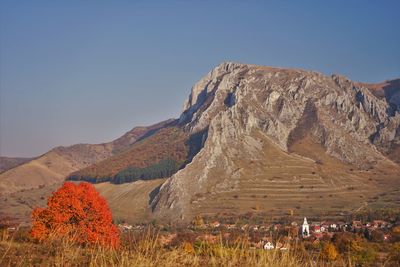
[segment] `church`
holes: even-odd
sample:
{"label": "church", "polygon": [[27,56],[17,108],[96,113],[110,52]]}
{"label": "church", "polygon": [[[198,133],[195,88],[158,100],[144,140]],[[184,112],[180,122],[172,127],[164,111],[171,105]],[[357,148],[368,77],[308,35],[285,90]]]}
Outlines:
{"label": "church", "polygon": [[310,235],[309,225],[305,216],[304,219],[302,226],[302,237],[304,238],[308,238]]}

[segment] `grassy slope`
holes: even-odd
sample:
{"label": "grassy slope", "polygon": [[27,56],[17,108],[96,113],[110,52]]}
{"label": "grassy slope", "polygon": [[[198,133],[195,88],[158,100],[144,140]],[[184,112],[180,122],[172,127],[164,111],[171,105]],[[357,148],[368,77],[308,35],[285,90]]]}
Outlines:
{"label": "grassy slope", "polygon": [[83,144],[65,148],[56,148],[41,156],[26,163],[11,169],[0,174],[0,193],[4,194],[32,188],[36,188],[43,185],[50,185],[62,181],[66,176],[72,172],[87,166],[99,160],[109,157],[112,153],[112,147],[110,144],[90,145],[85,145]]}
{"label": "grassy slope", "polygon": [[72,161],[66,159],[61,155],[53,151],[46,154],[38,158],[2,173],[0,176],[0,193],[8,193],[30,188],[38,187],[40,185],[47,185],[61,181],[67,175],[72,171],[79,169],[83,165],[76,164]]}
{"label": "grassy slope", "polygon": [[155,180],[143,181],[138,181],[131,183],[122,184],[100,183],[95,185],[96,189],[100,192],[101,195],[105,197],[112,211],[114,220],[118,222],[123,221],[130,223],[143,223],[151,221],[151,211],[149,205],[152,191],[157,189],[166,179],[153,179]]}
{"label": "grassy slope", "polygon": [[[129,223],[134,223],[149,222],[151,219],[151,212],[148,204],[150,200],[150,193],[163,183],[167,179],[156,179],[148,181],[139,181],[131,183],[118,185],[107,183],[96,184],[95,187],[103,197],[105,197],[112,211],[114,220],[117,221],[125,221]],[[0,218],[10,217],[15,219],[19,222],[29,222],[33,207],[46,207],[47,198],[56,190],[61,186],[61,182],[40,188],[27,190],[10,194],[6,196],[0,197]]]}
{"label": "grassy slope", "polygon": [[[0,174],[0,194],[5,194],[38,187],[42,185],[48,185],[60,182],[68,175],[75,171],[82,169],[116,154],[120,153],[128,148],[138,140],[174,122],[174,120],[168,120],[146,127],[136,127],[129,131],[119,138],[111,142],[100,144],[78,144],[67,147],[58,147],[51,150],[43,155],[36,158],[24,164],[19,165]],[[0,158],[0,169],[4,164],[4,160]]]}

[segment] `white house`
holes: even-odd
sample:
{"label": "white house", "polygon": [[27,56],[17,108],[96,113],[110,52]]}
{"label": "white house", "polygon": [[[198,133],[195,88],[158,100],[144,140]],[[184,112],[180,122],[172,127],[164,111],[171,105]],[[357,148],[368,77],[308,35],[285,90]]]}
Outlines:
{"label": "white house", "polygon": [[274,249],[274,245],[270,242],[268,240],[268,242],[264,244],[264,249],[266,250],[270,250]]}

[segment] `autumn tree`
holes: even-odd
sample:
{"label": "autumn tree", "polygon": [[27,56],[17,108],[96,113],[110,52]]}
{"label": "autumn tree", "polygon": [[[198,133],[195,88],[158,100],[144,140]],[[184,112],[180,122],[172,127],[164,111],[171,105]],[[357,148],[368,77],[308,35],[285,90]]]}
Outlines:
{"label": "autumn tree", "polygon": [[326,260],[330,261],[334,261],[338,256],[338,253],[335,246],[332,243],[328,242],[324,244],[321,251],[321,257]]}
{"label": "autumn tree", "polygon": [[298,236],[299,231],[298,227],[295,226],[291,226],[288,231],[288,235],[294,238],[297,238]]}
{"label": "autumn tree", "polygon": [[119,245],[119,233],[117,228],[112,222],[112,215],[108,206],[104,198],[100,196],[92,184],[86,183],[75,184],[70,182],[65,182],[48,200],[46,208],[37,208],[33,211],[32,216],[33,228],[32,226],[31,234],[35,239],[42,240],[48,239],[50,236],[71,238],[74,241],[80,244],[99,244],[105,246],[115,247]]}
{"label": "autumn tree", "polygon": [[347,232],[342,232],[344,233],[336,233],[333,238],[333,243],[340,253],[345,253],[349,252],[358,251],[362,248],[360,247],[361,241],[361,239],[355,235],[351,233]]}

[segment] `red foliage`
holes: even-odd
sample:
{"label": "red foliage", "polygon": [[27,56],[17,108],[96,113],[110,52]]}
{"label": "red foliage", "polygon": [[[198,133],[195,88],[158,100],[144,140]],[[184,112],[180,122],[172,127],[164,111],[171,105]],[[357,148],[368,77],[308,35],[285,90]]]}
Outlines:
{"label": "red foliage", "polygon": [[105,246],[117,247],[119,244],[119,233],[117,228],[112,222],[112,215],[108,206],[104,198],[100,196],[94,187],[88,183],[84,183],[76,184],[67,182],[48,199],[47,208],[38,208],[33,211],[32,216],[33,226],[31,231],[31,235],[38,240],[43,240],[48,238],[52,235],[59,237],[67,236],[79,244],[96,243]]}

